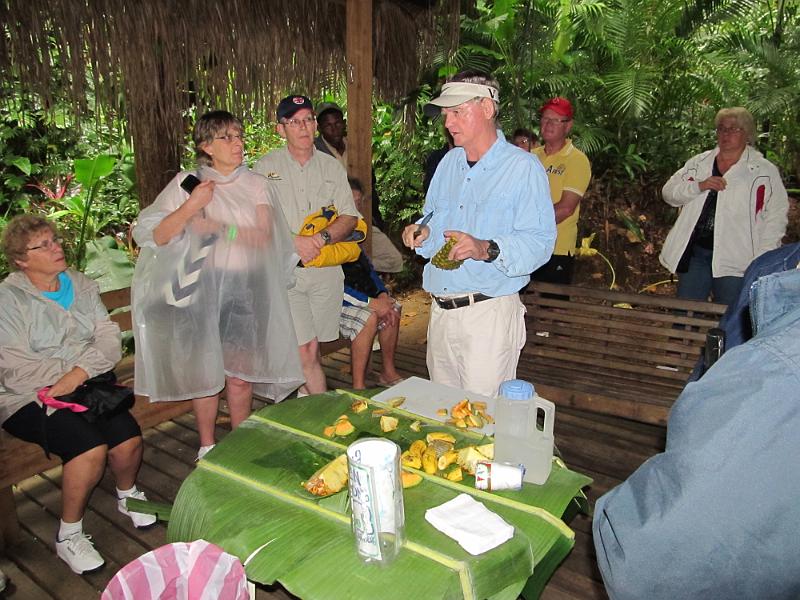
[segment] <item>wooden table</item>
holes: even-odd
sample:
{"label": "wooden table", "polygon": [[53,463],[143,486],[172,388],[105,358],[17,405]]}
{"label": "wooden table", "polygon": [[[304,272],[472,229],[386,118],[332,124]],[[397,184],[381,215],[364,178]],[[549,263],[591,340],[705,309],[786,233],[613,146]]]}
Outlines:
{"label": "wooden table", "polygon": [[[580,490],[592,480],[555,463],[547,484],[540,486],[526,484],[522,490],[491,493],[475,489],[472,476],[456,483],[425,473],[420,485],[404,490],[407,541],[396,560],[388,567],[362,564],[356,553],[344,492],[322,500],[307,493],[301,485],[317,468],[345,451],[348,444],[362,437],[381,436],[394,440],[404,449],[431,430],[449,430],[458,440],[456,448],[488,441],[483,436],[426,422],[421,434],[411,431],[408,426],[417,417],[398,408],[391,411],[402,420],[396,431],[383,435],[373,409],[387,407],[374,403],[367,411],[357,414],[351,412],[352,395],[332,392],[263,408],[226,437],[183,483],[175,502],[168,527],[168,541],[187,541],[202,538],[212,542],[244,560],[249,579],[266,584],[280,583],[293,594],[308,600],[334,600],[338,598],[497,598],[536,597],[574,543],[574,532],[561,520],[565,513],[574,514],[582,495]],[[515,536],[503,545],[477,557],[467,553],[455,541],[437,531],[423,519],[425,511],[462,493],[468,493],[515,526]],[[357,431],[346,438],[327,439],[321,431],[341,414],[348,414]]]}

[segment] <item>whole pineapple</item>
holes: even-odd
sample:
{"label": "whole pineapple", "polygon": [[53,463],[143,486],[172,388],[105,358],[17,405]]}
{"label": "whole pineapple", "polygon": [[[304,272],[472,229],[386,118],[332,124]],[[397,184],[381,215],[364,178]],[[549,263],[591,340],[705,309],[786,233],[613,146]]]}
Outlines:
{"label": "whole pineapple", "polygon": [[445,270],[453,270],[459,268],[464,261],[462,260],[452,260],[448,258],[450,251],[456,243],[456,238],[449,238],[443,247],[435,254],[431,260],[431,263],[437,268]]}

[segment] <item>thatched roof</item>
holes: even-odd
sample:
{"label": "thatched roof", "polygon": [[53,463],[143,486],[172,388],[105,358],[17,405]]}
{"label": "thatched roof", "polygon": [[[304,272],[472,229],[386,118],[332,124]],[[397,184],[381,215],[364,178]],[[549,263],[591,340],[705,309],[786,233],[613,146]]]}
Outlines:
{"label": "thatched roof", "polygon": [[[66,91],[80,114],[90,88],[101,109],[127,116],[135,146],[142,204],[148,204],[177,166],[183,136],[181,114],[187,107],[227,107],[237,113],[250,106],[271,111],[277,95],[289,88],[314,93],[334,86],[346,73],[345,46],[345,0],[115,0],[0,0],[0,17],[7,27],[0,39],[0,70],[17,74],[26,89],[48,101],[56,87]],[[373,21],[375,92],[382,98],[397,98],[413,87],[426,53],[443,37],[456,41],[459,0],[432,1],[375,0]],[[437,16],[444,14],[449,25],[437,32]]]}

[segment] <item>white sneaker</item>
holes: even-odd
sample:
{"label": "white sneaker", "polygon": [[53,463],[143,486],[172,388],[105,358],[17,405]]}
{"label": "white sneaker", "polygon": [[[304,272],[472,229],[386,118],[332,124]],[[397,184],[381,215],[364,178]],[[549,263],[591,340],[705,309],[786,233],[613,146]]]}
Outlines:
{"label": "white sneaker", "polygon": [[2,592],[5,590],[7,583],[7,579],[3,572],[0,569],[0,592]]}
{"label": "white sneaker", "polygon": [[66,562],[70,569],[77,574],[93,571],[98,569],[104,565],[104,560],[94,548],[90,536],[83,533],[79,533],[61,541],[57,540],[56,545],[57,556]]}
{"label": "white sneaker", "polygon": [[206,454],[212,450],[215,446],[215,444],[211,444],[213,445],[201,446],[199,450],[198,450],[196,462],[198,462],[204,458]]}
{"label": "white sneaker", "polygon": [[118,499],[118,509],[123,514],[130,517],[133,523],[136,528],[146,528],[156,523],[157,519],[156,515],[130,511],[127,508],[126,500],[129,498],[145,501],[147,500],[146,496],[143,491],[137,490],[137,491],[122,499]]}

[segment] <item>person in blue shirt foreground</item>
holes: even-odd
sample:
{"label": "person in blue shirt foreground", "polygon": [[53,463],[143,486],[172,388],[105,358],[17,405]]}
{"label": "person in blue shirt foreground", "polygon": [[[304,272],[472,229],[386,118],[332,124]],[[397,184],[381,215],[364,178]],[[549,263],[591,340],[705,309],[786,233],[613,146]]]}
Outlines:
{"label": "person in blue shirt foreground", "polygon": [[754,338],[724,354],[697,383],[689,383],[674,405],[669,419],[665,452],[649,459],[630,478],[600,498],[595,507],[593,533],[598,565],[611,600],[663,600],[800,599],[800,538],[797,534],[797,522],[800,517],[800,474],[795,459],[800,443],[800,368],[800,270],[794,269],[763,276],[753,285],[750,296]]}
{"label": "person in blue shirt foreground", "polygon": [[537,158],[509,143],[497,128],[499,89],[497,81],[488,74],[462,71],[445,84],[439,96],[424,108],[429,115],[441,113],[456,146],[442,159],[431,182],[423,209],[424,215],[433,215],[427,225],[410,224],[403,231],[403,243],[425,258],[431,258],[450,239],[456,240],[448,258],[465,261],[455,270],[443,270],[429,263],[424,267],[423,288],[434,296],[428,331],[427,364],[432,381],[494,397],[502,381],[515,378],[520,351],[525,341],[524,307],[517,292],[529,282],[529,275],[550,258],[556,237],[555,218],[546,173]]}

